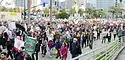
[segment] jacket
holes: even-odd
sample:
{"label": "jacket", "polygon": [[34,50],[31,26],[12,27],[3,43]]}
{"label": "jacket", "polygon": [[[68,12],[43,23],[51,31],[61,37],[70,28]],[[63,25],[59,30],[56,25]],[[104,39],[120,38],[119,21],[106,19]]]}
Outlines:
{"label": "jacket", "polygon": [[40,50],[40,43],[37,43],[35,47],[35,52],[39,52]]}
{"label": "jacket", "polygon": [[61,47],[61,44],[58,40],[55,44],[55,47],[58,51]]}
{"label": "jacket", "polygon": [[66,47],[61,47],[60,52],[60,56],[62,56],[65,57],[63,56],[67,57],[68,52],[68,48]]}
{"label": "jacket", "polygon": [[12,50],[13,46],[12,47],[12,42],[11,41],[7,41],[7,49],[8,51]]}
{"label": "jacket", "polygon": [[77,41],[76,43],[72,43],[71,52],[72,55],[78,55],[82,53],[80,45]]}
{"label": "jacket", "polygon": [[125,31],[123,31],[122,34],[122,36],[125,36]]}

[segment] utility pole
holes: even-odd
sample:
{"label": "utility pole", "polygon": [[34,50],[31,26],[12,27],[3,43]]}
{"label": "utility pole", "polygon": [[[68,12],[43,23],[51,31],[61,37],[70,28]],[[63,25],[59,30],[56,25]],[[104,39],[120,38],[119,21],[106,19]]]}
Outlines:
{"label": "utility pole", "polygon": [[50,21],[52,21],[52,0],[50,0]]}
{"label": "utility pole", "polygon": [[28,21],[30,21],[30,16],[31,4],[31,0],[28,0],[28,4],[27,2],[28,6]]}
{"label": "utility pole", "polygon": [[[118,0],[116,0],[115,3],[115,8],[119,7],[118,6]],[[118,12],[117,11],[115,15],[117,16],[115,16],[117,21],[118,16]]]}
{"label": "utility pole", "polygon": [[24,17],[24,20],[26,20],[26,1],[24,0],[24,15],[23,13]]}

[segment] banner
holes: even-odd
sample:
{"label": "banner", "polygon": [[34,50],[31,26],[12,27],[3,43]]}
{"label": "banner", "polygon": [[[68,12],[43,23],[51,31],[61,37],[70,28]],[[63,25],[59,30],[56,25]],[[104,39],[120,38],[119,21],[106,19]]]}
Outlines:
{"label": "banner", "polygon": [[13,16],[17,16],[17,13],[16,12],[12,12],[11,15]]}
{"label": "banner", "polygon": [[19,50],[22,48],[20,47],[24,47],[24,41],[20,40],[17,38],[15,38],[14,47],[18,49]]}
{"label": "banner", "polygon": [[37,43],[37,40],[35,38],[27,36],[26,38],[25,45],[25,51],[28,52],[34,52],[36,43]]}

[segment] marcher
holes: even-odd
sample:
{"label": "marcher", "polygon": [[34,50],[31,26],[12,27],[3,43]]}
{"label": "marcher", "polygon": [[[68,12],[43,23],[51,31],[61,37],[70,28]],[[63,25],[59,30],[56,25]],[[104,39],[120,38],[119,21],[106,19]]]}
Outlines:
{"label": "marcher", "polygon": [[66,43],[63,43],[60,49],[60,52],[61,60],[66,60],[67,59],[68,49],[66,45]]}
{"label": "marcher", "polygon": [[[80,55],[81,53],[82,55],[80,44],[76,38],[74,38],[71,49],[72,58],[74,58]],[[75,59],[78,60],[80,59]]]}
{"label": "marcher", "polygon": [[46,55],[47,51],[47,40],[43,40],[42,45],[41,43],[41,48],[43,57]]}
{"label": "marcher", "polygon": [[13,59],[12,51],[13,45],[12,47],[12,43],[8,38],[7,43],[7,50],[8,54],[7,52],[7,57],[8,59],[10,55],[11,59]]}
{"label": "marcher", "polygon": [[[40,51],[40,43],[37,43],[35,47],[35,50],[33,54],[32,55],[32,59],[34,60],[38,60],[38,54]],[[36,59],[34,59],[34,54],[36,57]]]}
{"label": "marcher", "polygon": [[57,50],[57,54],[56,58],[61,57],[59,53],[61,46],[62,45],[60,41],[58,39],[55,44],[55,49]]}

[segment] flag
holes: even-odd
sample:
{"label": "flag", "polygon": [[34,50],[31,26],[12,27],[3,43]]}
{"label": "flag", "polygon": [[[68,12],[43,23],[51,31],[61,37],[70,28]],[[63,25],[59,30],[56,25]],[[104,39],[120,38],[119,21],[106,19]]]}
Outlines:
{"label": "flag", "polygon": [[20,47],[24,47],[24,41],[22,40],[17,39],[19,38],[15,38],[14,47],[18,49],[19,50],[22,48]]}
{"label": "flag", "polygon": [[33,53],[35,49],[35,44],[36,46],[37,40],[36,39],[32,37],[26,36],[26,37],[25,41],[26,39],[25,46],[25,50],[26,52],[30,52]]}

